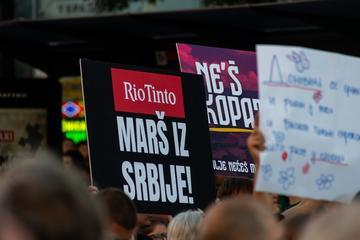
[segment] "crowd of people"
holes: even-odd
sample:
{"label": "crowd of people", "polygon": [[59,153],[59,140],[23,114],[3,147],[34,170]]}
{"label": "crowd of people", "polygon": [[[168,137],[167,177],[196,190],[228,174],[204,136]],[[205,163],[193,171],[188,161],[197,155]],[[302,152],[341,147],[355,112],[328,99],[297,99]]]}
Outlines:
{"label": "crowd of people", "polygon": [[[352,204],[344,204],[285,196],[280,196],[254,191],[254,180],[235,178],[226,178],[217,189],[217,197],[207,209],[190,209],[175,216],[146,214],[138,213],[135,204],[121,189],[113,188],[98,189],[90,184],[87,144],[82,142],[76,146],[69,140],[65,140],[63,147],[63,162],[39,159],[30,159],[9,166],[0,183],[0,240],[128,240],[132,239],[145,240],[301,240],[351,240],[360,239],[360,206],[356,201]],[[256,126],[254,132],[249,136],[247,144],[255,164],[259,166],[259,153],[265,149],[265,140],[260,130]]]}

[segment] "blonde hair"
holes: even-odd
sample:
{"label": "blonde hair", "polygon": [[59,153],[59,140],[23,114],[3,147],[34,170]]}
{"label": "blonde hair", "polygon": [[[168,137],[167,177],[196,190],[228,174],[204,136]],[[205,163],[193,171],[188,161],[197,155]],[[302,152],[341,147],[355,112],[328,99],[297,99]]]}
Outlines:
{"label": "blonde hair", "polygon": [[276,224],[275,218],[269,210],[256,201],[249,197],[243,197],[241,198],[233,198],[222,201],[217,204],[212,206],[207,212],[204,220],[200,227],[199,236],[199,240],[216,240],[220,239],[225,240],[232,240],[236,239],[249,240],[263,240],[268,238],[272,229],[272,223]]}
{"label": "blonde hair", "polygon": [[177,215],[172,219],[168,227],[167,236],[167,240],[193,240],[196,238],[199,226],[201,222],[204,217],[204,213],[200,210],[188,210]]}
{"label": "blonde hair", "polygon": [[341,240],[360,239],[360,206],[354,204],[352,205],[344,206],[340,208],[335,211],[330,211],[323,214],[312,220],[307,226],[304,232],[300,238],[302,240]]}

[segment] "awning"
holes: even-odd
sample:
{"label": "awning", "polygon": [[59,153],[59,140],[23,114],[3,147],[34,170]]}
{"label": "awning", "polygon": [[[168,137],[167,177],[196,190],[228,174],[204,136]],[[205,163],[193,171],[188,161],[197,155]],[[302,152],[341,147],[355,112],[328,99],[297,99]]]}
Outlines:
{"label": "awning", "polygon": [[[211,9],[204,9],[168,12],[139,14],[129,14],[110,16],[45,20],[16,20],[0,23],[0,50],[47,72],[51,75],[71,75],[78,74],[78,59],[82,57],[115,62],[148,66],[156,66],[154,52],[158,50],[175,51],[175,42],[185,42],[249,50],[254,50],[256,43],[266,43],[298,45],[340,52],[360,56],[359,38],[360,16],[358,12],[360,8],[360,0],[332,0],[328,1],[304,1],[293,3],[263,4]],[[174,64],[167,68],[178,68]]]}

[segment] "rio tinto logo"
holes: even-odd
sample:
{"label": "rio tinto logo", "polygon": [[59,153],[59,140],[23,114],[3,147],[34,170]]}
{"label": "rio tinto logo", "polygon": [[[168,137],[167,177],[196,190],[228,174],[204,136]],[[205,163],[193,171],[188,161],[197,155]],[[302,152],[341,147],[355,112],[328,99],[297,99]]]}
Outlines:
{"label": "rio tinto logo", "polygon": [[123,85],[124,83],[125,98],[126,100],[130,100],[134,102],[139,101],[144,102],[166,104],[175,105],[176,103],[176,96],[174,92],[169,91],[166,89],[158,89],[154,86],[150,84],[145,84],[139,87],[135,84],[129,83],[131,82],[125,82],[124,80]]}
{"label": "rio tinto logo", "polygon": [[121,112],[128,112],[155,115],[156,111],[165,113],[165,116],[185,118],[184,105],[181,78],[180,76],[164,74],[145,72],[123,69],[118,69],[112,68],[111,71],[115,106],[115,110]]}

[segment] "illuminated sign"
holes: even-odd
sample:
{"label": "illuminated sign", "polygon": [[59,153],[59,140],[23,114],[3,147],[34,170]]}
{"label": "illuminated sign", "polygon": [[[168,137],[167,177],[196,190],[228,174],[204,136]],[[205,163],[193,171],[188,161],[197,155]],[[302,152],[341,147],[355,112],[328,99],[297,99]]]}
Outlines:
{"label": "illuminated sign", "polygon": [[62,122],[62,128],[63,132],[74,131],[86,131],[86,123],[84,119],[78,120],[69,120],[63,119]]}
{"label": "illuminated sign", "polygon": [[87,140],[87,136],[86,132],[81,132],[73,131],[75,132],[70,131],[72,132],[67,132],[65,133],[65,137],[68,139],[70,139],[76,144],[81,141],[85,141]]}
{"label": "illuminated sign", "polygon": [[66,138],[73,140],[73,141],[75,144],[79,142],[79,141],[83,141],[87,139],[86,127],[86,123],[84,119],[79,119],[73,120],[67,119],[63,119],[62,122],[62,130],[64,133]]}
{"label": "illuminated sign", "polygon": [[68,102],[64,102],[62,106],[62,111],[63,117],[68,118],[80,118],[84,117],[84,107],[82,101],[66,101]]}
{"label": "illuminated sign", "polygon": [[80,77],[64,77],[60,79],[63,91],[62,118],[62,131],[67,139],[71,139],[75,144],[79,142],[87,139],[86,126],[84,118],[84,104],[82,100],[82,92],[81,81]]}

